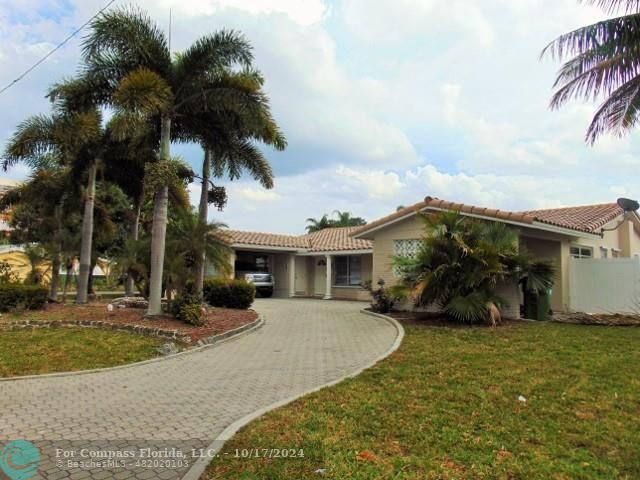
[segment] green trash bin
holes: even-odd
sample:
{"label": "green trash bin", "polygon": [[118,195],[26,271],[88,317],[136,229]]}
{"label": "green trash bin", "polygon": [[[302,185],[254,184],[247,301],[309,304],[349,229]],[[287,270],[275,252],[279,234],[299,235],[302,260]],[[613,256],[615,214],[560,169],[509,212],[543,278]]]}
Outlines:
{"label": "green trash bin", "polygon": [[524,297],[524,316],[528,319],[544,321],[549,319],[549,313],[551,309],[551,304],[552,290],[550,289],[543,293],[537,292],[526,291]]}

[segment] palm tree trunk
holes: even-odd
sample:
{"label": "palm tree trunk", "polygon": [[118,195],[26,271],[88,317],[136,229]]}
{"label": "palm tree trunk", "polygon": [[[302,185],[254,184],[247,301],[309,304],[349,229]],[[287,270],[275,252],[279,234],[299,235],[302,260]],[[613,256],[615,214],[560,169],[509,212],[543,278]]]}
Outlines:
{"label": "palm tree trunk", "polygon": [[97,161],[93,161],[89,169],[89,176],[84,208],[84,213],[81,230],[82,234],[81,244],[79,276],[76,303],[81,304],[86,304],[88,299],[88,288],[89,276],[91,268],[91,260],[94,210],[95,188],[97,168]]}
{"label": "palm tree trunk", "polygon": [[[209,181],[211,165],[211,159],[212,153],[210,149],[205,149],[205,153],[203,165],[201,194],[199,208],[199,218],[201,222],[206,223],[208,215],[208,197]],[[197,253],[196,260],[196,268],[195,291],[196,295],[202,295],[206,265],[206,256],[203,242],[202,247],[202,251]]]}
{"label": "palm tree trunk", "polygon": [[[168,186],[164,186],[155,194],[152,230],[150,271],[150,282],[149,303],[147,316],[157,316],[162,314],[161,302],[162,296],[162,283],[166,235],[167,219],[168,197]],[[160,161],[166,161],[170,160],[170,139],[171,119],[167,114],[163,114],[161,124]]]}
{"label": "palm tree trunk", "polygon": [[[139,238],[139,226],[141,211],[141,206],[140,202],[138,202],[136,211],[136,215],[133,223],[132,230],[132,239],[136,242]],[[133,295],[134,285],[134,281],[133,277],[129,271],[127,277],[125,284],[125,296],[129,297]]]}

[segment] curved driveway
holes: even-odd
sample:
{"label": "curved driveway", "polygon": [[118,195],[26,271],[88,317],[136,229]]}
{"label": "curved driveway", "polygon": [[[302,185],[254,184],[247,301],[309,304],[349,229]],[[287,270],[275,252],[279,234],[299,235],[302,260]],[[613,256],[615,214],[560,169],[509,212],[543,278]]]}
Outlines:
{"label": "curved driveway", "polygon": [[[358,371],[389,350],[398,336],[395,327],[386,321],[359,313],[362,303],[295,299],[267,299],[256,301],[254,308],[264,316],[266,323],[261,329],[206,350],[144,365],[89,374],[0,382],[0,447],[9,440],[28,439],[38,446],[43,457],[37,478],[55,479],[68,478],[72,479],[181,478],[193,463],[192,448],[206,448],[229,425],[250,413]],[[140,448],[149,448],[148,454],[153,458],[141,458]],[[186,458],[180,458],[180,452],[185,452]],[[136,455],[125,459],[123,455]]]}

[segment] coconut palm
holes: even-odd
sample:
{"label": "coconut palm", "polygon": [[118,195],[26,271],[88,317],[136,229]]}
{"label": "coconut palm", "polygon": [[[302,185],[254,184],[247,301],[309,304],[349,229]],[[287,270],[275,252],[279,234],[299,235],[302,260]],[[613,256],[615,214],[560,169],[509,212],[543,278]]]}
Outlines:
{"label": "coconut palm", "polygon": [[[250,108],[255,93],[245,88],[245,81],[233,72],[234,68],[248,68],[252,59],[251,47],[242,35],[232,31],[222,31],[202,37],[184,52],[172,58],[166,36],[146,14],[134,9],[120,9],[104,13],[91,22],[90,31],[83,44],[83,57],[86,81],[94,98],[121,110],[116,114],[123,123],[136,121],[142,118],[152,121],[159,133],[159,162],[169,162],[173,122],[179,123],[204,110],[219,110],[240,111]],[[161,315],[162,276],[166,236],[168,192],[168,185],[158,185],[154,200],[155,204],[152,234],[149,306],[148,315]]]}
{"label": "coconut palm", "polygon": [[636,0],[582,0],[586,3],[600,6],[609,13],[624,12],[621,16],[601,21],[560,36],[545,48],[542,55],[548,55],[561,60],[568,59],[561,68],[554,85],[557,89],[551,100],[551,108],[559,108],[572,99],[583,99],[588,101],[604,98],[597,110],[586,133],[586,141],[592,145],[605,131],[621,136],[637,125],[640,107],[640,2]]}

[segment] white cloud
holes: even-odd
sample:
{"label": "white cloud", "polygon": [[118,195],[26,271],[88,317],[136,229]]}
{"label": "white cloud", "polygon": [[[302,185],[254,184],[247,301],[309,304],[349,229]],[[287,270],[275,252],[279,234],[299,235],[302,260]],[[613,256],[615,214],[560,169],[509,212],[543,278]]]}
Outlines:
{"label": "white cloud", "polygon": [[188,0],[162,0],[151,2],[140,2],[151,7],[155,5],[165,9],[173,8],[176,12],[190,17],[207,16],[214,15],[224,9],[235,9],[255,15],[284,14],[293,22],[303,25],[310,25],[321,21],[328,13],[330,7],[322,0]]}
{"label": "white cloud", "polygon": [[233,189],[230,193],[238,196],[238,198],[261,203],[271,203],[279,199],[280,195],[275,192],[271,190],[262,189],[250,187],[242,187],[244,188]]}
{"label": "white cloud", "polygon": [[335,173],[344,183],[362,191],[362,194],[372,198],[387,198],[396,195],[400,189],[405,185],[401,182],[398,174],[394,172],[386,172],[379,170],[357,170],[340,165]]}

